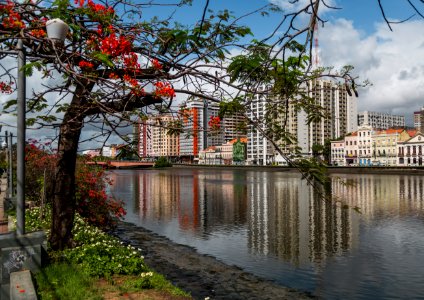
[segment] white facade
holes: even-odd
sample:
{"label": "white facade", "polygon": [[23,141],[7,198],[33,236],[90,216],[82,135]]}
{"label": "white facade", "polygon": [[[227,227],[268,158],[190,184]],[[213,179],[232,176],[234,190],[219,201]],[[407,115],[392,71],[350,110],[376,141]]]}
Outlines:
{"label": "white facade", "polygon": [[423,166],[424,140],[424,136],[422,133],[418,132],[415,136],[406,141],[398,143],[398,166]]}
{"label": "white facade", "polygon": [[372,164],[372,158],[373,148],[372,137],[373,131],[372,127],[368,126],[362,126],[358,128],[357,136],[358,140],[358,164],[361,166],[371,166]]}
{"label": "white facade", "polygon": [[341,141],[331,141],[331,164],[335,166],[345,166],[346,162],[345,157],[345,141],[343,140]]}
{"label": "white facade", "polygon": [[180,156],[197,156],[200,151],[210,146],[219,145],[223,143],[223,135],[222,131],[215,133],[210,133],[208,129],[208,123],[211,117],[215,117],[218,116],[219,107],[216,103],[205,101],[201,99],[194,99],[187,102],[182,114],[184,132],[180,136]]}
{"label": "white facade", "polygon": [[393,115],[384,113],[365,111],[358,113],[358,126],[368,125],[374,128],[381,129],[385,129],[397,127],[405,127],[405,116]]}
{"label": "white facade", "polygon": [[[274,155],[274,149],[270,142],[264,137],[258,129],[252,126],[248,133],[247,156],[247,164],[265,165],[269,164],[273,161]],[[256,123],[256,120],[261,129],[265,129],[266,125],[263,123],[263,119],[266,114],[266,106],[267,100],[265,96],[261,95],[255,95],[250,104],[250,110],[248,114],[249,119]]]}
{"label": "white facade", "polygon": [[352,165],[357,165],[358,163],[358,139],[357,132],[354,132],[349,135],[345,137],[345,152],[346,164],[347,166]]}
{"label": "white facade", "polygon": [[311,97],[315,99],[315,103],[323,108],[324,117],[320,121],[311,123],[309,126],[309,153],[312,153],[312,146],[315,144],[325,145],[325,140],[329,140],[341,137],[357,129],[356,121],[357,111],[357,105],[356,98],[349,96],[344,86],[329,80],[315,80],[310,82],[309,83],[309,93]]}

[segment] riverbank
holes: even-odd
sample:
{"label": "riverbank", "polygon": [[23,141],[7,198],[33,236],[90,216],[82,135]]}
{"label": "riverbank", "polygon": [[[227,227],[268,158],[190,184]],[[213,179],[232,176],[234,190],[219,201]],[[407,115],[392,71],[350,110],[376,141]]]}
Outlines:
{"label": "riverbank", "polygon": [[[424,175],[424,167],[356,167],[334,167],[332,166],[327,168],[329,174],[374,174],[413,175]],[[236,169],[251,170],[264,170],[268,171],[291,172],[299,172],[298,169],[292,167],[276,166],[252,166],[248,165],[244,166],[240,165],[208,165],[186,164],[173,164],[173,167],[178,168],[191,168],[206,169],[204,168],[213,169],[213,168],[220,169],[227,169],[232,170]]]}
{"label": "riverbank", "polygon": [[120,222],[112,234],[119,238],[126,243],[128,243],[137,248],[141,248],[146,263],[157,272],[165,275],[167,279],[180,288],[190,293],[194,299],[204,299],[208,297],[211,299],[248,299],[311,299],[311,295],[292,289],[280,286],[273,283],[250,274],[235,266],[229,266],[210,256],[200,254],[193,248],[187,246],[174,243],[167,238],[156,234],[148,230],[129,223]]}

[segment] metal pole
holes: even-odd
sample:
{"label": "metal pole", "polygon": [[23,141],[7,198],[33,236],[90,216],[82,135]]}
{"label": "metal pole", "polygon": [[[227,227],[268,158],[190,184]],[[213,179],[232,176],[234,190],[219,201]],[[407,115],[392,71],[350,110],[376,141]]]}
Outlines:
{"label": "metal pole", "polygon": [[10,200],[13,196],[13,146],[13,133],[10,132],[9,134],[8,141],[8,149],[9,153],[8,158],[9,171],[8,174],[9,194],[9,198]]}
{"label": "metal pole", "polygon": [[26,102],[26,80],[24,70],[25,62],[26,58],[22,39],[19,39],[17,44],[18,58],[18,90],[17,113],[17,185],[17,234],[21,235],[25,234],[25,137],[25,124]]}

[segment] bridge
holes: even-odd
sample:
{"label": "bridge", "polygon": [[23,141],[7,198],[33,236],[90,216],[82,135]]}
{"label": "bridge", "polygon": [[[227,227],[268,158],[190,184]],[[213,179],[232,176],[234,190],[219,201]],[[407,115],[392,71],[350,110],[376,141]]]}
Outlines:
{"label": "bridge", "polygon": [[154,162],[133,161],[117,161],[99,162],[91,161],[86,164],[103,166],[105,168],[115,168],[119,169],[132,168],[147,168],[152,167],[154,166]]}

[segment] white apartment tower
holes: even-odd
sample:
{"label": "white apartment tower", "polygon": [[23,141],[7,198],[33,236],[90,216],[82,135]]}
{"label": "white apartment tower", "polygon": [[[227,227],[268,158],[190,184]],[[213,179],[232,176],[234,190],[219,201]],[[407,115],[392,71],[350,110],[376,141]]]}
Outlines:
{"label": "white apartment tower", "polygon": [[401,128],[405,127],[405,116],[393,115],[384,113],[365,111],[358,113],[358,126],[368,125],[372,127],[372,128],[381,129],[397,128]]}
{"label": "white apartment tower", "polygon": [[[324,116],[320,121],[307,124],[307,115],[305,111],[296,109],[292,101],[288,106],[288,112],[285,114],[281,113],[275,117],[285,124],[285,130],[293,136],[297,141],[297,146],[302,154],[307,155],[312,153],[312,145],[317,144],[324,145],[325,140],[329,140],[344,136],[348,133],[357,130],[357,106],[356,99],[348,95],[345,87],[332,81],[327,80],[315,80],[308,83],[307,90],[308,96],[314,99],[316,104],[322,107]],[[276,153],[271,144],[261,135],[260,131],[252,126],[248,136],[248,163],[264,164],[272,162]],[[254,123],[256,119],[261,129],[266,129],[263,119],[266,114],[267,104],[267,96],[257,95],[251,100],[249,117]],[[289,154],[292,150],[292,147],[282,145],[282,150]]]}
{"label": "white apartment tower", "polygon": [[[247,163],[249,164],[266,165],[272,161],[274,157],[274,149],[271,143],[261,134],[261,130],[266,130],[266,124],[262,121],[266,114],[266,109],[267,99],[265,95],[255,95],[253,99],[250,100],[250,108],[248,111],[248,117],[252,122],[257,124],[256,126],[252,126],[249,129],[247,139],[248,137],[247,152]],[[260,88],[261,91],[264,88]]]}
{"label": "white apartment tower", "polygon": [[208,131],[208,123],[211,117],[218,117],[219,107],[217,103],[212,102],[201,99],[193,99],[186,102],[186,106],[181,111],[181,116],[183,123],[184,132],[180,136],[180,156],[197,156],[199,152],[209,146],[220,145],[223,143],[223,136],[222,131],[213,134]]}
{"label": "white apartment tower", "polygon": [[[350,132],[356,131],[357,127],[357,103],[355,98],[348,95],[345,86],[329,80],[314,80],[309,82],[309,94],[315,101],[315,103],[323,108],[324,117],[320,121],[311,123],[309,126],[305,124],[304,126],[308,126],[308,133],[309,137],[308,141],[309,153],[311,153],[312,145],[317,144],[324,145],[325,140],[330,140],[344,136]],[[299,124],[298,126],[303,126],[303,124]]]}

